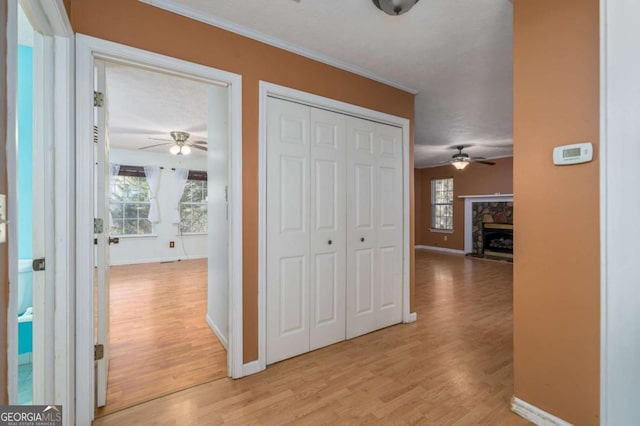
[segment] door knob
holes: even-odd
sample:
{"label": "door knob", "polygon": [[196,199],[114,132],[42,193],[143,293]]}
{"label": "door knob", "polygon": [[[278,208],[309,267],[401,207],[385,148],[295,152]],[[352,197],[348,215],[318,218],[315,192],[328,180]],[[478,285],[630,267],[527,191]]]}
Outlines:
{"label": "door knob", "polygon": [[110,245],[111,244],[119,244],[119,238],[117,237],[109,237],[108,241]]}
{"label": "door knob", "polygon": [[332,240],[328,240],[328,244],[331,245],[332,244]]}
{"label": "door knob", "polygon": [[365,241],[365,238],[363,237],[361,237],[360,241],[363,242]]}

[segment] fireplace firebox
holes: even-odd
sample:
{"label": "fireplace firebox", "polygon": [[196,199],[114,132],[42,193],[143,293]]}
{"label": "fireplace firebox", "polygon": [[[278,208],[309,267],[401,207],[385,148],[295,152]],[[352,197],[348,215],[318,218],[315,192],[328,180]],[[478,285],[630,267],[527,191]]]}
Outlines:
{"label": "fireplace firebox", "polygon": [[513,224],[491,223],[483,223],[483,229],[482,233],[483,243],[483,254],[486,256],[503,257],[501,258],[513,259]]}

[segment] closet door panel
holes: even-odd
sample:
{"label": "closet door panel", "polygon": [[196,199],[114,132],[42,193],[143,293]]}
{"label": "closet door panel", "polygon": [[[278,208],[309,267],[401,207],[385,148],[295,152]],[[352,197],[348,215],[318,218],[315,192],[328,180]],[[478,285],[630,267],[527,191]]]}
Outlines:
{"label": "closet door panel", "polygon": [[345,146],[346,139],[345,116],[311,107],[310,158],[311,167],[310,194],[310,254],[311,258],[310,285],[310,346],[311,350],[344,340],[346,335],[345,330],[346,239],[346,207],[345,203],[346,193],[344,185],[346,169]]}
{"label": "closet door panel", "polygon": [[374,195],[377,200],[378,220],[376,224],[377,243],[376,252],[376,274],[379,278],[375,299],[376,307],[376,328],[381,328],[402,322],[402,270],[403,242],[403,199],[402,176],[403,167],[402,150],[402,129],[380,124],[376,124],[374,145],[378,153],[376,171],[378,184]]}
{"label": "closet door panel", "polygon": [[348,117],[347,123],[347,263],[347,338],[351,338],[376,330],[376,295],[378,278],[376,272],[376,224],[378,213],[376,207],[375,190],[377,183],[375,144],[375,125],[370,121]]}
{"label": "closet door panel", "polygon": [[267,278],[266,292],[267,312],[267,364],[273,363],[309,351],[309,288],[310,266],[309,240],[310,236],[309,217],[309,142],[310,108],[270,98],[268,111],[267,126]]}

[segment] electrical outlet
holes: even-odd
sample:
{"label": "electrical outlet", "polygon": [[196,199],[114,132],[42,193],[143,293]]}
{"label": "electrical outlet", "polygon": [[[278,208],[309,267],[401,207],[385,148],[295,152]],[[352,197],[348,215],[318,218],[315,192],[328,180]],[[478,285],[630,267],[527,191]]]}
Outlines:
{"label": "electrical outlet", "polygon": [[6,211],[6,195],[0,193],[0,244],[6,243],[6,216],[7,218]]}
{"label": "electrical outlet", "polygon": [[174,241],[170,241],[169,243],[169,247],[172,248],[176,247],[175,246],[175,242]]}
{"label": "electrical outlet", "polygon": [[448,236],[445,235],[444,237],[444,241],[447,241],[448,240]]}

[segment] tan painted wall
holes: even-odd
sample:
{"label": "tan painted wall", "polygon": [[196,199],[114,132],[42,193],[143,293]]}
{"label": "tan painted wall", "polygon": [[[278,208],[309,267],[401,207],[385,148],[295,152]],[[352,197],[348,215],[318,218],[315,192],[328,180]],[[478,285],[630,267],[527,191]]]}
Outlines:
{"label": "tan painted wall", "polygon": [[[244,362],[257,359],[257,346],[258,222],[258,81],[263,80],[411,119],[413,129],[414,107],[414,96],[393,88],[211,26],[161,10],[135,0],[71,0],[71,20],[75,32],[101,38],[240,74],[243,78],[243,195],[244,293]],[[411,292],[413,301],[414,265],[412,252]]]}
{"label": "tan painted wall", "polygon": [[[463,171],[458,171],[449,165],[420,169],[415,169],[415,201],[416,205],[415,236],[416,245],[425,245],[460,250],[464,250],[464,200],[457,197],[461,195],[482,195],[498,193],[513,194],[513,157],[493,160],[496,164],[492,166],[473,164],[468,165]],[[431,232],[431,183],[432,179],[454,177],[454,206],[453,233]],[[447,241],[443,240],[446,235]],[[518,219],[514,214],[514,219]]]}
{"label": "tan painted wall", "polygon": [[[0,247],[0,404],[8,404],[7,383],[8,376],[7,371],[7,312],[8,290],[9,286],[8,277],[8,244],[1,244]],[[6,14],[7,3],[4,1],[0,9],[0,20],[2,31],[0,43],[0,65],[0,114],[0,193],[7,194],[6,155],[7,106],[6,91]]]}
{"label": "tan painted wall", "polygon": [[[599,0],[516,0],[514,6],[514,170],[515,216],[514,329],[515,396],[576,425],[595,425],[599,423],[599,353],[600,347],[599,160],[598,155],[599,117]],[[595,143],[595,160],[589,164],[561,167],[552,165],[552,147],[582,141]]]}

